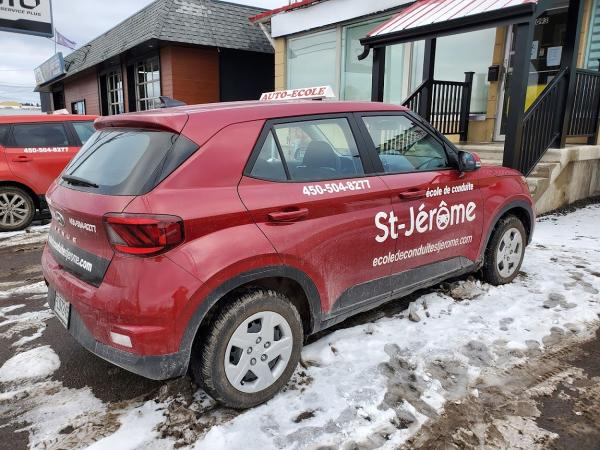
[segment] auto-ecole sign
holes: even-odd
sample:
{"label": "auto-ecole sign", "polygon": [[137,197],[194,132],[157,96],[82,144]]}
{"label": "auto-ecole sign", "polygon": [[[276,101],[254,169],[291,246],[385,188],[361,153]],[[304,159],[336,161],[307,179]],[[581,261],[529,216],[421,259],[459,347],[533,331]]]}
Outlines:
{"label": "auto-ecole sign", "polygon": [[4,31],[42,36],[49,37],[53,37],[52,13],[51,0],[0,0],[0,31]]}

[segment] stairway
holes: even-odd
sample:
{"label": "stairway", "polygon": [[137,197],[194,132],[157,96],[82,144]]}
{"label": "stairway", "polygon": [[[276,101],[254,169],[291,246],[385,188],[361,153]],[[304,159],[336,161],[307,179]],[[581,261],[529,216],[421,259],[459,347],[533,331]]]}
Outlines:
{"label": "stairway", "polygon": [[[550,184],[561,172],[561,154],[559,149],[549,149],[530,175],[527,180],[532,197],[537,201],[548,188]],[[488,144],[471,144],[459,145],[458,147],[463,150],[477,153],[480,157],[483,164],[501,166],[503,158],[504,144],[500,143],[492,143]]]}

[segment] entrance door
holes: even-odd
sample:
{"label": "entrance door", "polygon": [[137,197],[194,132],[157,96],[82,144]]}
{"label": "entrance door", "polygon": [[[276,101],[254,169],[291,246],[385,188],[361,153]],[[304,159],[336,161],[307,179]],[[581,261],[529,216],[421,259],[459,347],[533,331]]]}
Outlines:
{"label": "entrance door", "polygon": [[[547,11],[536,19],[530,59],[530,66],[525,109],[529,108],[545,88],[560,71],[563,51],[566,39],[567,21],[568,13],[567,8],[562,7]],[[504,140],[508,112],[509,98],[508,94],[513,66],[514,46],[514,35],[510,26],[507,35],[503,75],[499,92],[497,117],[501,119],[496,121],[495,140]]]}

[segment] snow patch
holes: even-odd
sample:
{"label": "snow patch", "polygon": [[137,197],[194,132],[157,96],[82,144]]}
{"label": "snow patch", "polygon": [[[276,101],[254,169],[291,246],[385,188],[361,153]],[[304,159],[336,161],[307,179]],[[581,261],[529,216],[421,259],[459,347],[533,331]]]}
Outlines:
{"label": "snow patch", "polygon": [[0,369],[0,382],[11,382],[24,379],[41,378],[48,377],[60,367],[60,360],[54,351],[48,346],[42,346],[18,354],[6,361]]}

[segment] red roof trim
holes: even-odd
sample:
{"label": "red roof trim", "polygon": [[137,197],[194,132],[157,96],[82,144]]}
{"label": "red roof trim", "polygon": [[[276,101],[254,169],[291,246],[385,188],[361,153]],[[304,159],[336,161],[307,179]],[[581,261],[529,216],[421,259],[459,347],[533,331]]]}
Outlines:
{"label": "red roof trim", "polygon": [[253,23],[262,21],[265,19],[273,16],[280,13],[289,11],[305,7],[310,6],[315,3],[327,0],[302,0],[297,2],[278,8],[258,14],[249,18],[250,22],[254,22]]}

